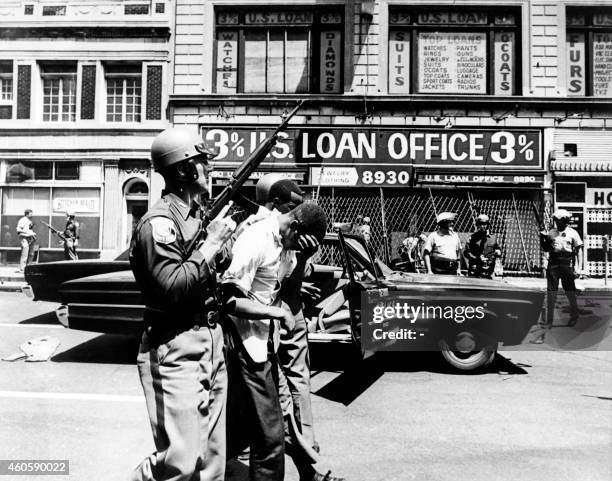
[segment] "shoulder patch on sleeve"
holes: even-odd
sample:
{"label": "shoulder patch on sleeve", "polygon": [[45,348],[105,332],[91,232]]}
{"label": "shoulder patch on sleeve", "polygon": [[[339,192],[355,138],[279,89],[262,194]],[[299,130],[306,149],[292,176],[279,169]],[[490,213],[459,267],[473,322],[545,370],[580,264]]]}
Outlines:
{"label": "shoulder patch on sleeve", "polygon": [[148,220],[152,227],[152,235],[155,242],[163,244],[170,244],[176,240],[177,235],[175,226],[172,220],[165,217],[154,217]]}

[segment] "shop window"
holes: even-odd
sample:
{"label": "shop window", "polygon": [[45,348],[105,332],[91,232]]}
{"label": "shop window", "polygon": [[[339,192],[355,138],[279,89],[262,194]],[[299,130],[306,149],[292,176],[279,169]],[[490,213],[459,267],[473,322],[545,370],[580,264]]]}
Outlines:
{"label": "shop window", "polygon": [[516,95],[520,90],[520,9],[505,7],[494,8],[463,7],[459,8],[441,7],[402,7],[390,7],[389,16],[389,92],[399,94],[417,93],[424,94],[485,94],[501,96]]}
{"label": "shop window", "polygon": [[55,180],[79,180],[79,172],[80,162],[55,162]]}
{"label": "shop window", "polygon": [[107,65],[105,71],[107,99],[106,104],[106,120],[109,122],[140,122],[141,119],[142,69],[140,64],[118,64],[116,65]]}
{"label": "shop window", "polygon": [[48,6],[43,6],[42,15],[45,16],[65,16],[66,14],[66,6],[58,5],[46,5]]}
{"label": "shop window", "polygon": [[36,161],[38,162],[16,161],[10,161],[7,163],[6,176],[6,182],[12,182],[12,183],[29,181],[48,180],[52,180],[52,162]]}
{"label": "shop window", "polygon": [[62,64],[50,64],[41,64],[41,74],[43,89],[43,121],[60,122],[74,122],[76,119],[76,97],[77,67],[76,63]]}
{"label": "shop window", "polygon": [[612,97],[612,8],[608,7],[587,8],[568,7],[566,12],[567,32],[566,38],[567,46],[567,63],[568,95],[575,96]]}
{"label": "shop window", "polygon": [[0,119],[8,119],[12,118],[13,88],[13,61],[0,61]]}
{"label": "shop window", "polygon": [[220,9],[216,11],[216,93],[340,93],[342,88],[343,30],[343,13],[339,10],[319,9],[302,8],[292,9],[245,10],[241,11]]}
{"label": "shop window", "polygon": [[584,203],[586,196],[586,183],[564,182],[557,182],[555,185],[555,203]]}
{"label": "shop window", "polygon": [[49,247],[49,231],[40,221],[49,222],[50,202],[50,188],[28,187],[4,187],[2,190],[2,207],[0,213],[1,232],[0,239],[0,247],[19,247],[19,239],[16,229],[19,219],[23,216],[26,209],[31,209],[33,212],[33,229],[37,236],[37,243],[41,248],[45,248]]}

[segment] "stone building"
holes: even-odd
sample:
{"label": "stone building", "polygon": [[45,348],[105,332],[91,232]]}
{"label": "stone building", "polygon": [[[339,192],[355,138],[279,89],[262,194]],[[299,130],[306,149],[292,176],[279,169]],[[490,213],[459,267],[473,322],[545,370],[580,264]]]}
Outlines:
{"label": "stone building", "polygon": [[5,261],[14,262],[20,255],[15,227],[25,209],[33,209],[40,262],[64,258],[59,239],[43,225],[41,220],[63,230],[66,210],[74,211],[81,225],[80,257],[112,257],[127,246],[133,222],[147,209],[151,192],[159,192],[156,178],[152,179],[149,166],[149,149],[153,137],[166,126],[167,80],[173,2],[165,0],[148,1],[96,0],[6,0],[0,3],[0,199],[1,250]]}
{"label": "stone building", "polygon": [[506,271],[539,272],[541,267],[537,232],[542,222],[550,223],[550,210],[556,205],[570,208],[589,248],[585,251],[591,274],[603,272],[601,234],[611,234],[612,121],[610,114],[612,87],[612,2],[524,0],[485,1],[367,0],[273,1],[177,0],[175,22],[173,88],[169,97],[170,122],[200,129],[205,139],[220,148],[215,185],[222,185],[228,174],[280,120],[280,115],[300,98],[309,100],[261,171],[280,171],[298,180],[327,209],[333,220],[353,220],[359,215],[369,215],[379,253],[393,258],[398,240],[408,233],[433,230],[435,213],[448,209],[458,213],[458,231],[468,234],[478,213],[487,212],[503,242]]}

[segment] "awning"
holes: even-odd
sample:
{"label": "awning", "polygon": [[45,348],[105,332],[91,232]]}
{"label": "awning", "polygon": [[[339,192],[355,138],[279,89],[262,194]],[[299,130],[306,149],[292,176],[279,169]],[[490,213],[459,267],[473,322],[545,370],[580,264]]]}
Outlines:
{"label": "awning", "polygon": [[583,160],[572,158],[574,159],[561,159],[552,161],[550,165],[551,170],[555,172],[612,172],[612,160]]}

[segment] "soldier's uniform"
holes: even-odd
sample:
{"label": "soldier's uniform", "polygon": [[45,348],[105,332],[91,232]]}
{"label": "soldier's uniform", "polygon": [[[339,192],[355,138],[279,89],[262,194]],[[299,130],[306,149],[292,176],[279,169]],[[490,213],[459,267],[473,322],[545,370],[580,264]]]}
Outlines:
{"label": "soldier's uniform", "polygon": [[130,249],[130,262],[144,298],[146,330],[142,338],[138,358],[138,366],[157,451],[145,459],[133,474],[131,480],[191,480],[222,481],[225,474],[225,415],[227,376],[223,348],[223,334],[218,319],[214,265],[209,266],[200,250],[187,253],[186,249],[201,227],[202,212],[198,205],[188,206],[175,194],[166,194],[143,217],[135,229]]}
{"label": "soldier's uniform", "polygon": [[71,217],[67,220],[64,232],[63,233],[65,238],[64,241],[64,252],[66,260],[78,260],[78,255],[76,249],[76,243],[80,236],[80,226],[78,222]]}
{"label": "soldier's uniform", "polygon": [[[501,250],[495,235],[488,232],[478,230],[471,235],[464,252],[469,264],[468,273],[469,277],[478,277],[491,279],[495,268],[496,251]],[[481,259],[486,257],[486,263]]]}

